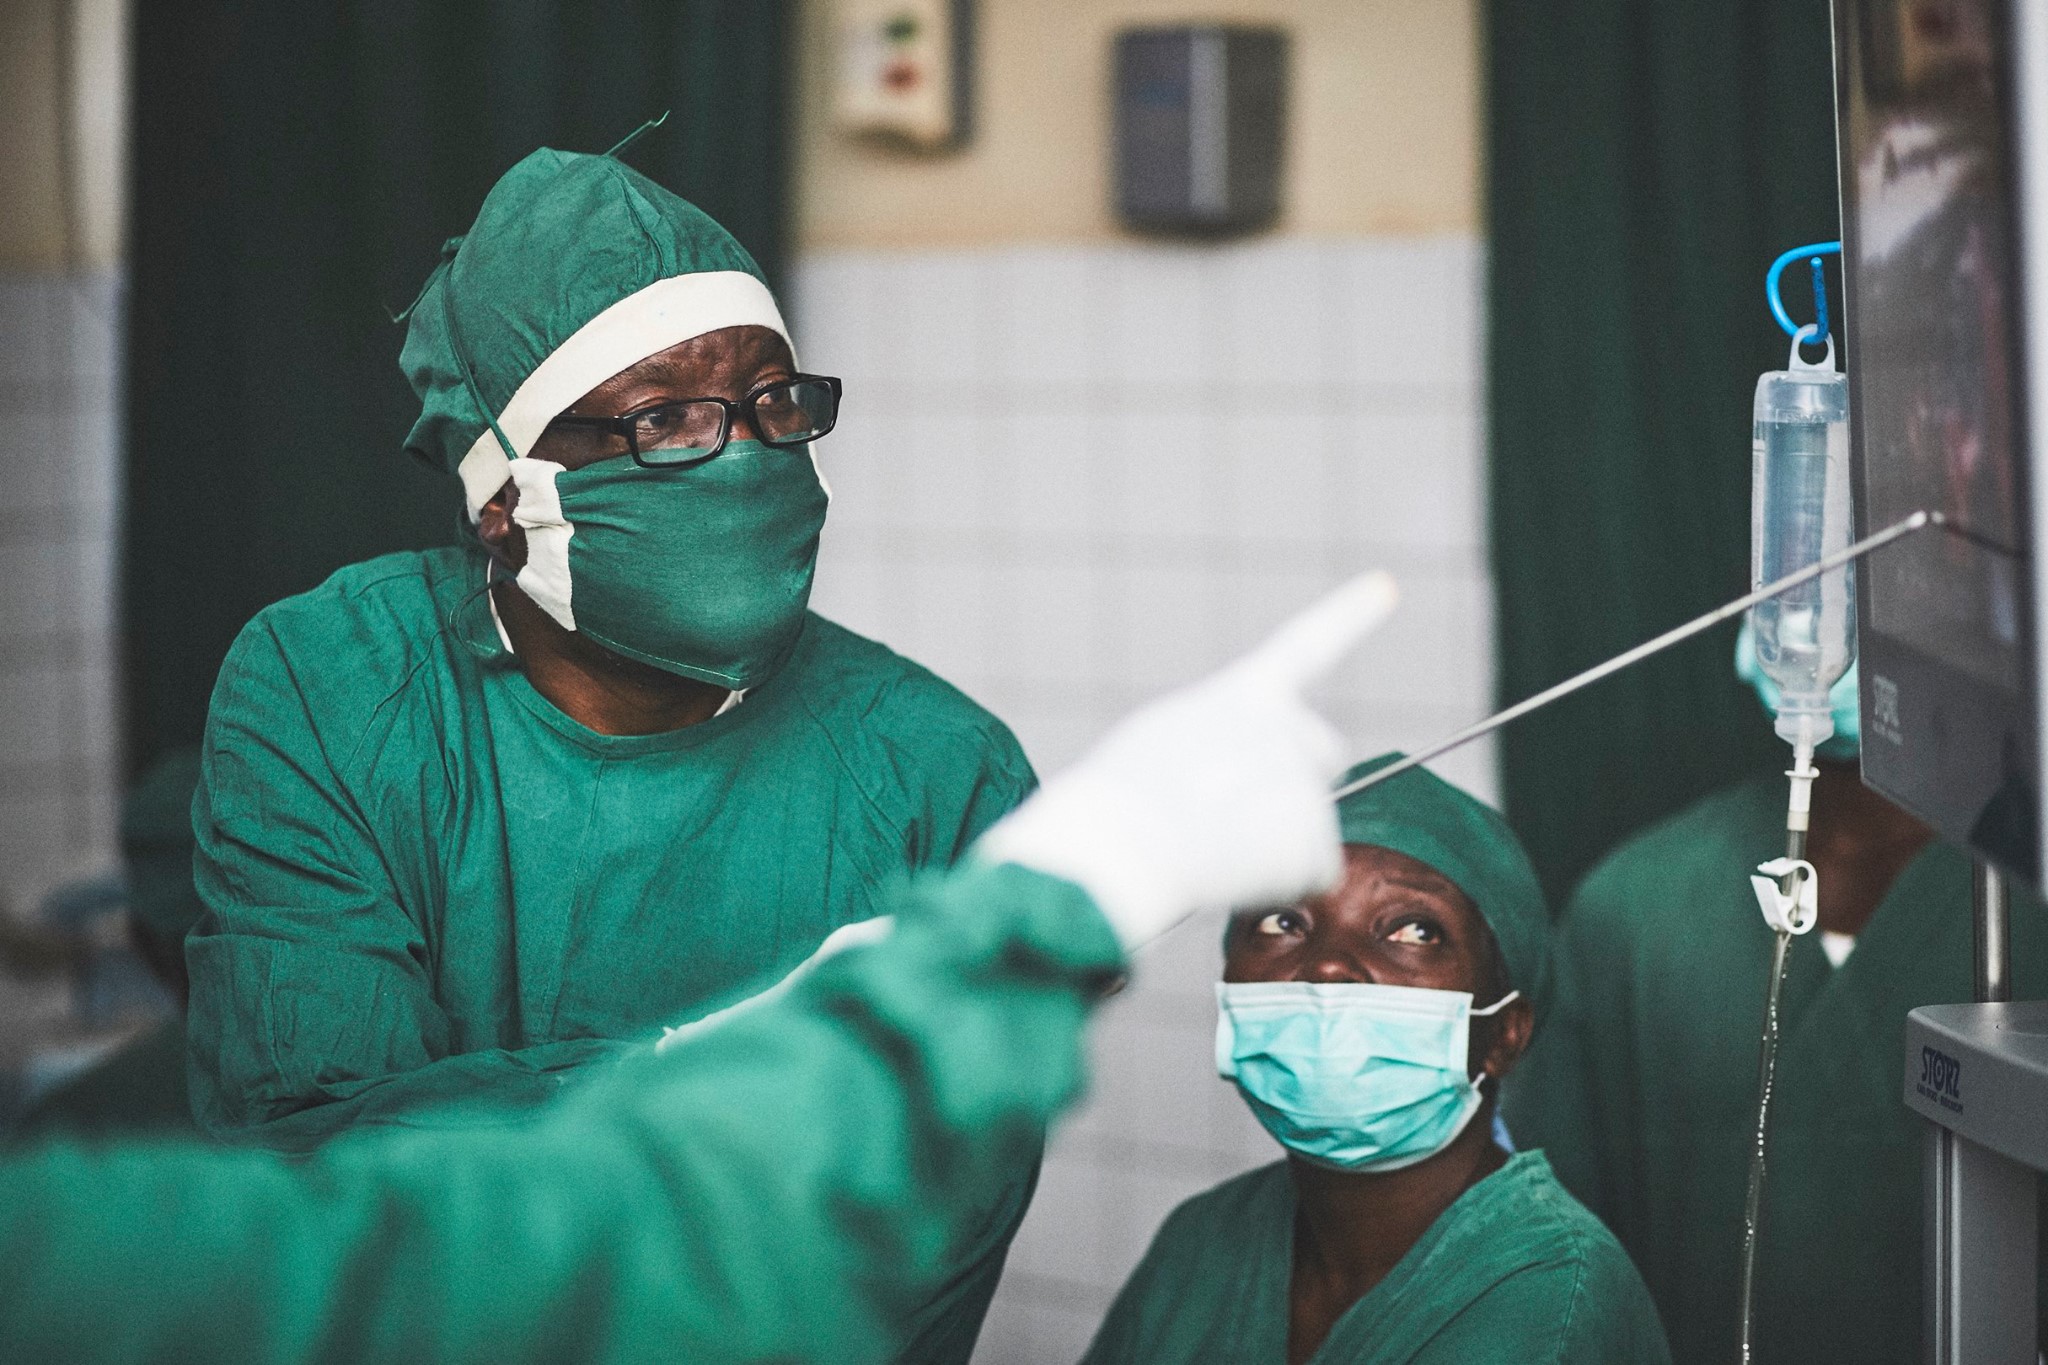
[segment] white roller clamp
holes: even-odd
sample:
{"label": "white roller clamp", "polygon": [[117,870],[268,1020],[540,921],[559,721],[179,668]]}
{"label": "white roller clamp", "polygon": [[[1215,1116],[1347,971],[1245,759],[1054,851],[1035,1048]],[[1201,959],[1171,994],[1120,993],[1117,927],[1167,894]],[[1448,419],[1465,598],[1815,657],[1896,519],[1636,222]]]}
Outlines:
{"label": "white roller clamp", "polygon": [[[1816,870],[1807,860],[1782,857],[1759,865],[1757,872],[1750,879],[1765,921],[1776,932],[1798,935],[1808,932],[1817,922],[1818,885]],[[1783,889],[1783,878],[1797,873],[1795,888],[1789,896]]]}

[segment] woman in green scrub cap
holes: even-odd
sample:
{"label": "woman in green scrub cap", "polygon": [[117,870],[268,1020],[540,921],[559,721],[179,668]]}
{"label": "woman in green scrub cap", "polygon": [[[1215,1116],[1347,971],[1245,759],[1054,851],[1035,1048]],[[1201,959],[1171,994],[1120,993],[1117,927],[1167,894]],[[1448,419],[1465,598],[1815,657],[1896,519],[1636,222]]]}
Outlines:
{"label": "woman in green scrub cap", "polygon": [[[1339,888],[1291,907],[1238,913],[1228,927],[1217,1042],[1217,1066],[1288,1155],[1187,1201],[1171,1215],[1117,1299],[1086,1358],[1088,1365],[1172,1365],[1199,1361],[1333,1365],[1484,1365],[1489,1362],[1656,1362],[1669,1358],[1649,1295],[1614,1238],[1555,1181],[1541,1152],[1510,1153],[1499,1144],[1493,1120],[1498,1085],[1529,1043],[1549,988],[1543,895],[1516,838],[1495,812],[1419,767],[1343,801],[1339,810],[1347,866]],[[1392,754],[1353,770],[1347,780],[1395,760]]]}

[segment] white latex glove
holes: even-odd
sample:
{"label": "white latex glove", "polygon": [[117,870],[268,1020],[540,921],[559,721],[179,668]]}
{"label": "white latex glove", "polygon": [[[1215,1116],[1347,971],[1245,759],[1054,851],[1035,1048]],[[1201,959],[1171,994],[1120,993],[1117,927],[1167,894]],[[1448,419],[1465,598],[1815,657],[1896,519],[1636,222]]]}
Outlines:
{"label": "white latex glove", "polygon": [[1091,894],[1128,952],[1199,910],[1284,902],[1335,885],[1343,866],[1331,786],[1345,765],[1340,737],[1305,701],[1302,692],[1387,618],[1399,597],[1392,576],[1376,571],[1354,579],[1292,619],[1255,650],[1212,676],[1141,708],[1114,727],[1090,752],[989,830],[974,848],[984,861],[1017,863],[1072,881]]}
{"label": "white latex glove", "polygon": [[758,993],[689,1023],[664,1029],[663,1036],[655,1045],[657,1054],[724,1021],[785,995],[793,985],[827,959],[849,948],[880,941],[893,930],[893,916],[885,915],[841,926],[833,931],[812,954],[777,982]]}

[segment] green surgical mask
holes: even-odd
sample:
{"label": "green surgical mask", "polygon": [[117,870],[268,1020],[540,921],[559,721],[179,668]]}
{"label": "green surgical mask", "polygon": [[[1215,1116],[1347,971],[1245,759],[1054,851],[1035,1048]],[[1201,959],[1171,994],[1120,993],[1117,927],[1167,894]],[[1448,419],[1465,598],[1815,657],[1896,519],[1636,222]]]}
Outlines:
{"label": "green surgical mask", "polygon": [[548,460],[518,459],[510,464],[519,497],[513,520],[526,531],[527,559],[516,579],[520,588],[559,623],[623,655],[672,673],[735,689],[753,688],[777,671],[802,630],[828,498],[807,449],[773,448],[754,441],[732,441],[718,457],[691,468],[651,471],[622,456],[570,471]]}

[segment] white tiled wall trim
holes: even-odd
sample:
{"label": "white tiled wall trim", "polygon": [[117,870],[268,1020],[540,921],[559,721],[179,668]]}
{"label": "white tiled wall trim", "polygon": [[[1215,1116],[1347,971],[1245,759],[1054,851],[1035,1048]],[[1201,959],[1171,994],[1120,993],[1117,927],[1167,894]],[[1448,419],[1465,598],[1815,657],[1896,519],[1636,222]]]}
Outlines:
{"label": "white tiled wall trim", "polygon": [[0,749],[0,901],[25,911],[52,885],[81,870],[99,870],[112,861],[116,818],[118,726],[113,612],[116,517],[121,479],[116,394],[121,279],[115,273],[0,275],[0,525]]}
{"label": "white tiled wall trim", "polygon": [[[117,360],[122,283],[118,274],[0,274],[0,569],[0,913],[32,914],[46,892],[74,875],[103,871],[115,860],[118,772],[114,597],[116,517],[120,484]],[[29,980],[0,973],[0,1115],[16,1101],[18,1072],[45,1043],[70,1038],[72,994],[63,976]]]}
{"label": "white tiled wall trim", "polygon": [[[904,253],[821,251],[798,262],[792,298],[802,364],[848,381],[843,425],[820,449],[835,494],[814,601],[821,611],[930,665],[1008,720],[1042,772],[1058,769],[1130,705],[1229,659],[1320,589],[1365,566],[1392,568],[1405,590],[1401,613],[1320,697],[1360,756],[1420,743],[1484,715],[1492,694],[1491,598],[1485,551],[1479,362],[1481,246],[1469,236],[1406,239],[1276,240],[1218,247],[1085,246]],[[1056,1136],[976,1358],[985,1365],[1073,1362],[1163,1216],[1184,1197],[1278,1152],[1211,1068],[1218,923],[1197,922],[1145,952],[1131,989],[1108,1006],[1093,1035],[1094,1091]],[[1442,773],[1490,800],[1496,789],[1491,747],[1474,746],[1441,764]]]}

